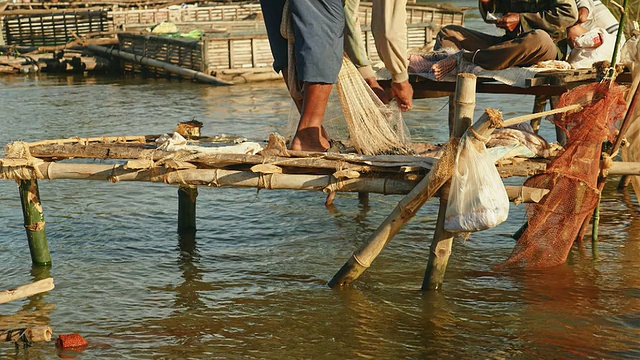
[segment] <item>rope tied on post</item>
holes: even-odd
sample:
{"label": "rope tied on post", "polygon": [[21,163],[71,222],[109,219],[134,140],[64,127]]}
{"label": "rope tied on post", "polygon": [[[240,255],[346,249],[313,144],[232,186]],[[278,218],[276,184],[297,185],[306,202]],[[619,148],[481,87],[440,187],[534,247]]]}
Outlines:
{"label": "rope tied on post", "polygon": [[44,179],[45,177],[37,166],[45,161],[32,156],[29,149],[29,146],[26,142],[18,141],[7,145],[5,149],[5,158],[0,160],[0,164],[2,165],[2,173],[0,177],[9,179],[10,178],[17,180],[23,180],[35,178],[38,179]]}

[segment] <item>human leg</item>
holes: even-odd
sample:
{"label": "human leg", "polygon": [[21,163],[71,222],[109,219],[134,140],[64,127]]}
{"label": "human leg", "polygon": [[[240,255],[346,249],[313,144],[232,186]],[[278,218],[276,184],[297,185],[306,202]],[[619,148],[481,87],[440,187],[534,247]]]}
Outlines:
{"label": "human leg", "polygon": [[437,35],[434,50],[448,49],[452,49],[474,51],[478,49],[483,49],[497,44],[503,41],[502,37],[491,35],[457,25],[447,25],[440,30]]}
{"label": "human leg", "polygon": [[342,62],[342,56],[344,47],[343,32],[345,24],[342,0],[291,0],[290,4],[295,40],[296,69],[299,80],[303,82],[303,97],[300,120],[295,134],[290,146],[292,150],[317,151],[326,151],[329,147],[329,141],[322,129],[322,123],[333,84],[337,82],[337,78]]}
{"label": "human leg", "polygon": [[329,140],[323,131],[322,124],[328,101],[332,88],[332,84],[312,83],[306,82],[304,85],[304,96],[302,108],[302,112],[296,132],[290,146],[290,150],[317,151],[326,151],[330,146]]}
{"label": "human leg", "polygon": [[517,37],[483,49],[480,49],[474,53],[464,54],[465,59],[474,63],[485,69],[492,70],[497,70],[504,69],[515,66],[526,66],[533,65],[541,61],[552,60],[557,59],[558,53],[558,49],[549,34],[542,30],[532,30]]}
{"label": "human leg", "polygon": [[274,59],[273,68],[278,73],[287,68],[288,64],[288,40],[281,35],[280,28],[285,1],[286,0],[260,0],[260,3],[263,15],[263,19],[267,32],[271,52]]}

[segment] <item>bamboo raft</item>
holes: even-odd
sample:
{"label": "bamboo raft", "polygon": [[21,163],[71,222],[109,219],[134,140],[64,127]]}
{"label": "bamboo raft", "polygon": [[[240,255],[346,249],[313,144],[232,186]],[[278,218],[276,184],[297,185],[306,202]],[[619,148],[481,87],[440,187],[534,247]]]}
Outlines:
{"label": "bamboo raft", "polygon": [[[327,195],[326,205],[330,204],[336,192],[356,192],[363,195],[370,193],[404,195],[394,210],[327,284],[332,287],[347,285],[359,277],[371,264],[383,248],[432,196],[439,196],[440,208],[422,289],[431,290],[441,288],[453,240],[453,234],[444,230],[444,218],[457,143],[464,132],[473,132],[485,137],[497,128],[535,119],[542,116],[576,110],[575,105],[502,121],[500,111],[489,109],[472,125],[475,96],[476,77],[471,74],[459,74],[455,99],[455,117],[449,142],[442,147],[427,147],[413,155],[361,155],[353,153],[314,153],[288,150],[282,137],[272,134],[266,146],[251,142],[230,146],[211,146],[218,138],[198,137],[199,133],[180,131],[186,127],[181,123],[176,130],[193,137],[194,142],[204,146],[165,146],[167,137],[159,135],[57,139],[29,143],[15,142],[8,145],[4,157],[0,161],[0,180],[18,181],[24,219],[32,261],[35,265],[51,265],[45,230],[46,226],[37,180],[75,179],[82,180],[159,182],[178,187],[178,231],[188,233],[196,230],[195,204],[199,187],[228,187],[285,190],[324,191]],[[498,168],[501,177],[528,177],[545,171],[548,159],[515,159],[499,163]],[[510,200],[515,203],[540,201],[548,191],[544,189],[505,186]],[[640,175],[640,163],[603,162],[601,166],[609,175]],[[109,159],[113,164],[97,164],[94,159]]]}

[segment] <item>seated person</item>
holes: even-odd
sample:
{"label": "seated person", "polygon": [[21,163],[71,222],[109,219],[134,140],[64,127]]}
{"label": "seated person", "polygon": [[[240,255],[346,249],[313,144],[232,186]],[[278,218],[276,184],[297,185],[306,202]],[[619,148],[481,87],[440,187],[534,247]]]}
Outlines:
{"label": "seated person", "polygon": [[456,25],[447,25],[437,33],[435,50],[449,49],[460,50],[456,55],[435,63],[432,67],[435,78],[440,80],[455,67],[457,56],[488,70],[498,70],[516,66],[530,66],[542,61],[553,60],[564,60],[566,56],[566,29],[578,20],[578,12],[575,0],[531,0],[515,2],[504,0],[480,0],[479,7],[485,21],[493,23],[506,32],[503,36],[495,36]]}
{"label": "seated person", "polygon": [[[591,68],[593,63],[606,60],[610,61],[612,60],[619,23],[610,11],[598,0],[576,0],[579,14],[578,21],[572,26],[567,29],[567,34],[568,44],[572,50],[567,61],[576,68]],[[621,44],[625,41],[623,34],[621,37]]]}

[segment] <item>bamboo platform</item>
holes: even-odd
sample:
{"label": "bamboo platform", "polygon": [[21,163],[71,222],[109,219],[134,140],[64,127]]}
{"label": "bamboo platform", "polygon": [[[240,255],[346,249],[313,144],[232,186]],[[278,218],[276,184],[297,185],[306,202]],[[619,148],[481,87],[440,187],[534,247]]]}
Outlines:
{"label": "bamboo platform", "polygon": [[[337,192],[374,193],[388,195],[405,195],[401,203],[407,202],[429,178],[435,167],[441,167],[447,146],[434,146],[426,144],[414,144],[416,155],[361,155],[353,153],[316,153],[287,150],[283,139],[273,133],[267,142],[230,145],[217,137],[194,137],[186,148],[174,149],[156,145],[159,135],[55,139],[29,143],[15,142],[8,145],[4,155],[0,160],[0,180],[18,181],[23,207],[26,228],[33,262],[38,265],[51,265],[51,260],[46,242],[44,211],[46,204],[40,204],[38,180],[85,180],[117,182],[128,181],[164,183],[178,188],[178,232],[191,232],[196,230],[195,202],[199,188],[220,187],[249,188],[272,190],[321,191],[327,194],[327,206]],[[501,177],[527,177],[543,172],[549,159],[521,159],[502,160],[497,166]],[[515,203],[538,202],[548,190],[506,186],[509,199]],[[609,174],[640,174],[640,164],[614,163],[609,169]],[[426,197],[410,206],[414,214],[430,196],[443,196],[441,186],[432,184]],[[346,278],[339,276],[329,286],[343,286],[358,277],[347,272]],[[410,217],[405,213],[403,222],[395,222],[397,228],[388,236],[393,236]],[[95,159],[110,160],[109,164],[99,163]],[[370,264],[377,253],[367,257]],[[425,285],[426,289],[440,286]],[[368,265],[355,271],[362,272]],[[442,277],[435,281],[441,285]]]}

